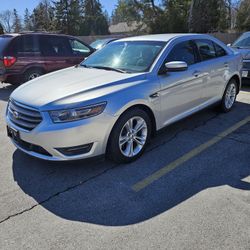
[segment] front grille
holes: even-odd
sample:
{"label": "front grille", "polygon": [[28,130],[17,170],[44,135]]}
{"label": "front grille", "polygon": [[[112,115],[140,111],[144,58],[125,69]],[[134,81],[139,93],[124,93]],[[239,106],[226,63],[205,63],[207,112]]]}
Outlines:
{"label": "front grille", "polygon": [[8,116],[11,121],[12,122],[19,127],[24,129],[30,131],[40,124],[42,120],[42,117],[40,113],[34,109],[28,107],[24,105],[18,103],[12,100],[10,100],[8,106]]}
{"label": "front grille", "polygon": [[250,61],[246,62],[243,61],[243,68],[246,69],[250,69]]}

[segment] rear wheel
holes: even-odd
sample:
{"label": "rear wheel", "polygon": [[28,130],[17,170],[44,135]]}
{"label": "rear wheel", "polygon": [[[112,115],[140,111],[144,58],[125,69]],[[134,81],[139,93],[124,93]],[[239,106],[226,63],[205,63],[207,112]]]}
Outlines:
{"label": "rear wheel", "polygon": [[232,109],[234,104],[236,100],[238,90],[238,86],[237,82],[233,79],[231,79],[227,86],[220,106],[222,111],[224,112],[228,112]]}
{"label": "rear wheel", "polygon": [[42,75],[43,73],[43,71],[42,70],[37,68],[38,69],[31,69],[26,71],[24,75],[24,82],[26,82],[34,79]]}
{"label": "rear wheel", "polygon": [[143,153],[149,141],[151,133],[152,128],[150,119],[147,113],[143,110],[137,108],[130,110],[122,115],[117,122],[112,131],[110,137],[108,147],[108,157],[112,160],[118,163],[128,163],[133,161],[139,158]]}

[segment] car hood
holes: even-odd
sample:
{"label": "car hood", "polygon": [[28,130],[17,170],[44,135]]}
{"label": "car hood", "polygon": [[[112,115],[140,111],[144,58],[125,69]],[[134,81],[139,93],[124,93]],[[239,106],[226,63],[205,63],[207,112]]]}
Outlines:
{"label": "car hood", "polygon": [[76,105],[79,103],[91,101],[111,93],[135,84],[139,81],[145,79],[145,73],[129,74],[97,69],[88,69],[81,67],[73,67],[54,72],[35,79],[19,87],[12,93],[11,98],[20,103],[42,110],[48,110],[68,106]]}
{"label": "car hood", "polygon": [[243,59],[250,59],[250,49],[246,49],[232,48],[234,51],[238,52],[242,55]]}

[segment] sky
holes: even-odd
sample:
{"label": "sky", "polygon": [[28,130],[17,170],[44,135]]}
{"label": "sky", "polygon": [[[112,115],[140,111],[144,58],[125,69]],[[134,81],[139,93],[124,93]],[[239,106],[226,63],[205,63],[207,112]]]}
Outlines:
{"label": "sky", "polygon": [[[21,15],[25,14],[24,13],[25,8],[28,8],[31,12],[35,6],[41,1],[39,0],[0,0],[0,12],[1,12],[5,10],[10,9],[10,10],[16,8],[19,14]],[[116,4],[117,0],[100,0],[100,1],[104,8],[105,9],[107,10],[110,15],[111,13],[114,8]]]}

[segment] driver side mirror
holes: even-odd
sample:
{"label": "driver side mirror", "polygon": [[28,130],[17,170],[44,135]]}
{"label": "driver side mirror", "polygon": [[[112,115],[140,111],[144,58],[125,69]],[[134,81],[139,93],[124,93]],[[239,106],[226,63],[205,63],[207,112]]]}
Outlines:
{"label": "driver side mirror", "polygon": [[165,68],[166,72],[175,72],[184,71],[188,69],[188,66],[186,62],[182,61],[171,61],[173,62],[169,62],[165,64]]}

